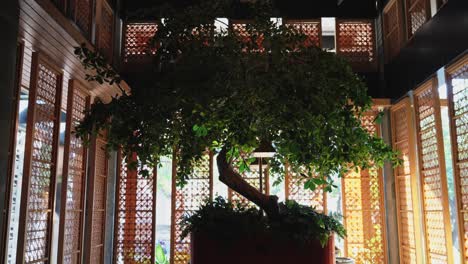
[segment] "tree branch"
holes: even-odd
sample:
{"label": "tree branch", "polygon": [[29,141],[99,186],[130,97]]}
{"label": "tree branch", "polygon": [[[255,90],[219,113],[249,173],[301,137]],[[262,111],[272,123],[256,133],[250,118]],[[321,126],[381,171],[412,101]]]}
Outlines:
{"label": "tree branch", "polygon": [[237,172],[232,168],[231,164],[227,160],[226,154],[227,150],[224,146],[217,158],[217,161],[219,173],[219,177],[220,181],[224,183],[233,190],[244,196],[245,198],[259,206],[267,215],[270,219],[274,219],[279,216],[278,197],[273,195],[267,195],[263,194],[257,189],[252,186]]}

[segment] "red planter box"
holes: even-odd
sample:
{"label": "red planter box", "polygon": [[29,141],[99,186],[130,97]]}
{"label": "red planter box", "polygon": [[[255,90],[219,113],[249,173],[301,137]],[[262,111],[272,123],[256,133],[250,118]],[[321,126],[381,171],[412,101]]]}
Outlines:
{"label": "red planter box", "polygon": [[223,241],[213,238],[206,234],[200,233],[191,234],[191,260],[190,264],[287,264],[335,264],[334,238],[332,237],[327,245],[323,248],[318,241],[305,244],[275,240],[265,236],[259,237],[235,240]]}

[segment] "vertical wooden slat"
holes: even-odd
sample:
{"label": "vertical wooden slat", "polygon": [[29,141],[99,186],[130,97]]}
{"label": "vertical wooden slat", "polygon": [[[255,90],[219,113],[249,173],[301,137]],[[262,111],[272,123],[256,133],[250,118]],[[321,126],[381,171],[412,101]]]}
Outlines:
{"label": "vertical wooden slat", "polygon": [[84,252],[84,262],[96,264],[104,263],[104,251],[105,231],[106,203],[108,168],[108,156],[105,148],[107,143],[106,140],[106,136],[101,132],[98,136],[94,137],[90,152],[90,160],[88,182],[89,180],[88,189],[86,215],[86,230]]}
{"label": "vertical wooden slat", "polygon": [[420,86],[415,92],[414,100],[416,114],[417,134],[418,158],[422,190],[424,227],[426,239],[426,257],[428,263],[453,263],[451,225],[450,218],[446,172],[445,164],[443,140],[441,121],[440,104],[437,87],[437,82],[434,77]]}
{"label": "vertical wooden slat", "polygon": [[457,201],[459,236],[461,255],[463,263],[468,263],[468,54],[448,67],[446,72],[447,77],[448,99],[450,125],[453,168]]}
{"label": "vertical wooden slat", "polygon": [[212,153],[206,153],[200,163],[195,166],[193,174],[188,177],[186,185],[182,187],[177,186],[176,181],[177,176],[176,165],[176,156],[173,154],[172,194],[171,239],[171,245],[170,260],[172,264],[185,264],[189,262],[190,258],[190,238],[188,237],[181,239],[182,227],[180,223],[184,215],[190,215],[195,211],[208,199],[212,199],[213,187],[213,171],[212,161],[213,157]]}
{"label": "vertical wooden slat", "polygon": [[40,261],[50,261],[52,217],[54,206],[54,201],[58,144],[60,121],[60,117],[62,85],[62,72],[53,65],[42,54],[34,53],[33,57],[30,93],[28,111],[28,121],[26,137],[26,142],[20,218],[19,236],[17,258],[17,263],[34,263]]}
{"label": "vertical wooden slat", "polygon": [[[387,263],[385,224],[385,214],[383,198],[383,178],[381,169],[372,168],[365,170],[360,170],[346,174],[342,180],[343,211],[344,217],[344,225],[347,230],[347,237],[345,240],[345,255],[354,258],[357,264],[366,263]],[[372,110],[362,117],[362,124],[370,134],[381,136],[380,128],[374,121],[378,111]]]}
{"label": "vertical wooden slat", "polygon": [[[114,263],[154,263],[155,241],[155,220],[156,214],[155,210],[156,206],[155,202],[156,190],[156,175],[155,170],[147,176],[141,175],[137,170],[129,168],[127,164],[122,158],[122,153],[119,153],[118,163],[120,166],[118,178],[117,205],[115,217],[116,225],[114,243]],[[133,161],[137,161],[137,154],[129,158]]]}
{"label": "vertical wooden slat", "polygon": [[65,138],[62,189],[61,191],[63,200],[61,204],[60,217],[61,224],[59,228],[58,263],[81,263],[82,253],[82,246],[83,226],[85,201],[84,196],[86,184],[87,149],[81,139],[77,138],[74,133],[76,125],[85,117],[85,111],[89,110],[90,98],[84,85],[76,80],[70,80],[69,84]]}
{"label": "vertical wooden slat", "polygon": [[404,264],[423,263],[422,244],[422,236],[420,228],[420,222],[421,220],[419,212],[420,205],[418,191],[418,183],[416,171],[416,163],[415,132],[413,126],[412,110],[409,98],[406,98],[391,108],[392,140],[392,145],[394,150],[399,151],[403,164],[394,169],[396,201],[400,259],[400,263]]}

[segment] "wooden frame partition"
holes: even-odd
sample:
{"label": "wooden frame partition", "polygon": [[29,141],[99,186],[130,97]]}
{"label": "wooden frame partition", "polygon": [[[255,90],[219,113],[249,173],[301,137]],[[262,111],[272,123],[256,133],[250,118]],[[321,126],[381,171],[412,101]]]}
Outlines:
{"label": "wooden frame partition", "polygon": [[336,51],[337,55],[346,58],[356,72],[366,72],[375,71],[377,68],[377,62],[375,30],[375,22],[371,19],[336,19]]}
{"label": "wooden frame partition", "polygon": [[87,148],[82,140],[78,138],[74,135],[75,127],[85,116],[85,111],[89,110],[90,106],[90,96],[84,84],[77,80],[70,80],[68,93],[67,112],[64,153],[63,173],[61,194],[62,200],[61,204],[59,233],[58,250],[58,263],[81,263],[82,252],[85,200],[87,157]]}
{"label": "wooden frame partition", "polygon": [[457,203],[460,250],[462,253],[462,263],[468,263],[468,172],[468,55],[465,55],[450,66],[446,68],[446,75],[448,95],[448,102],[451,138],[451,146],[454,178],[455,182],[455,190]]}
{"label": "wooden frame partition", "polygon": [[97,264],[104,263],[104,253],[105,235],[106,231],[105,227],[106,209],[107,186],[107,182],[109,170],[109,164],[108,155],[105,148],[107,143],[106,140],[106,136],[104,132],[101,132],[92,139],[92,144],[89,153],[88,180],[87,189],[86,216],[86,224],[85,233],[86,243],[84,243],[84,263],[90,263]]}
{"label": "wooden frame partition", "polygon": [[417,30],[429,20],[431,15],[430,8],[430,4],[429,0],[405,0],[405,6],[406,30],[406,35],[408,40],[412,39],[413,35],[417,32]]}
{"label": "wooden frame partition", "polygon": [[322,32],[321,21],[320,19],[316,19],[298,20],[285,19],[284,21],[283,19],[283,25],[290,26],[306,35],[308,38],[305,44],[320,47],[322,47]]}
{"label": "wooden frame partition", "polygon": [[17,263],[50,262],[51,254],[52,226],[54,207],[55,186],[56,180],[59,132],[63,73],[59,68],[52,64],[50,60],[41,53],[35,52],[33,55],[30,92],[29,98],[23,180],[22,185],[22,191],[17,259]]}
{"label": "wooden frame partition", "polygon": [[410,99],[408,97],[391,107],[392,141],[393,149],[400,152],[400,158],[403,162],[402,165],[394,169],[398,230],[400,263],[411,263],[418,264],[423,263],[422,235],[420,226],[421,220],[420,212],[419,189],[419,184],[417,172],[416,145],[414,121],[412,113],[413,113]]}
{"label": "wooden frame partition", "polygon": [[314,207],[317,211],[322,212],[326,215],[328,213],[327,206],[327,193],[323,191],[323,188],[318,187],[316,190],[312,191],[304,188],[304,182],[302,178],[294,174],[289,170],[289,166],[285,165],[285,180],[284,178],[285,185],[285,196],[286,200],[294,200],[300,204]]}
{"label": "wooden frame partition", "polygon": [[[347,236],[345,240],[345,255],[355,259],[357,264],[368,263],[388,263],[386,238],[384,197],[383,192],[383,178],[382,169],[371,169],[355,171],[349,173],[342,178],[342,190],[344,225],[347,230]],[[390,103],[388,100],[377,100],[375,107],[364,115],[361,121],[363,126],[369,133],[379,137],[381,136],[381,128],[374,121],[381,108],[389,107]]]}
{"label": "wooden frame partition", "polygon": [[423,226],[425,233],[425,241],[426,259],[427,263],[453,263],[452,240],[450,214],[449,209],[448,192],[444,153],[443,138],[441,121],[440,102],[437,87],[437,80],[433,77],[418,87],[414,93],[414,107],[416,119],[417,142],[421,189],[423,216]]}
{"label": "wooden frame partition", "polygon": [[403,11],[402,4],[401,0],[390,0],[384,8],[383,13],[383,32],[385,55],[385,61],[388,62],[399,53],[400,49],[403,44],[404,40]]}
{"label": "wooden frame partition", "polygon": [[195,167],[192,175],[190,175],[185,186],[183,187],[178,186],[176,181],[177,175],[177,165],[176,154],[173,155],[172,164],[172,191],[171,208],[172,212],[171,217],[171,236],[170,259],[171,264],[187,264],[190,258],[190,238],[188,237],[181,239],[182,228],[180,222],[183,216],[192,213],[200,207],[207,199],[212,200],[213,198],[213,153],[207,152],[201,160],[199,165]]}
{"label": "wooden frame partition", "polygon": [[[156,200],[157,178],[156,168],[148,177],[140,175],[138,171],[128,168],[127,162],[124,160],[122,152],[119,150],[117,160],[118,168],[115,219],[114,252],[113,263],[155,263],[155,255],[156,241],[155,237],[156,231]],[[133,161],[137,161],[137,156],[135,153],[131,158]]]}

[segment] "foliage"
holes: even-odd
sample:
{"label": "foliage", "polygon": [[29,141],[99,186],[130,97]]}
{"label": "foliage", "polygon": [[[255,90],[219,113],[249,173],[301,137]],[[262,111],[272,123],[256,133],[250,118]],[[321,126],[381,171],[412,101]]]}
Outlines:
{"label": "foliage", "polygon": [[[143,173],[147,172],[145,166],[157,166],[163,156],[171,155],[174,150],[176,155],[178,184],[183,185],[207,148],[216,151],[222,148],[228,149],[228,158],[236,160],[235,166],[242,173],[252,161],[249,156],[261,141],[271,142],[277,151],[271,165],[278,175],[284,175],[282,164],[288,163],[294,171],[298,172],[308,179],[305,184],[310,190],[321,184],[330,192],[332,185],[332,174],[342,175],[351,169],[381,166],[387,160],[397,162],[397,155],[380,139],[367,133],[361,126],[360,118],[371,106],[371,99],[364,84],[353,72],[347,62],[333,54],[308,45],[304,34],[285,25],[277,25],[269,19],[275,12],[269,1],[256,1],[249,9],[253,19],[245,28],[250,37],[243,36],[232,30],[216,30],[213,22],[219,14],[229,17],[234,0],[209,0],[178,11],[166,6],[155,8],[153,14],[158,24],[158,30],[150,45],[155,68],[143,78],[140,83],[133,87],[132,94],[124,93],[107,104],[97,102],[77,129],[77,135],[85,139],[103,129],[108,130],[108,147],[112,149],[123,147],[126,155],[132,152],[138,153]],[[96,76],[87,76],[90,81],[120,83],[121,76],[103,63],[100,55],[88,50],[83,46],[76,49],[76,53],[81,59],[85,67],[96,72]]]}
{"label": "foliage", "polygon": [[301,205],[294,201],[287,201],[280,204],[280,217],[276,219],[266,219],[260,210],[254,207],[245,207],[241,205],[235,205],[227,201],[221,197],[217,197],[213,202],[209,201],[191,216],[185,217],[182,223],[185,227],[182,234],[182,238],[193,232],[204,232],[223,240],[245,239],[247,237],[255,237],[261,235],[268,234],[283,240],[296,241],[303,243],[313,240],[319,240],[324,247],[333,232],[341,237],[345,237],[346,233],[343,226],[335,219],[326,215],[316,212],[313,208]]}
{"label": "foliage", "polygon": [[169,261],[166,255],[162,246],[158,244],[156,247],[155,256],[155,258],[156,264],[169,264]]}

